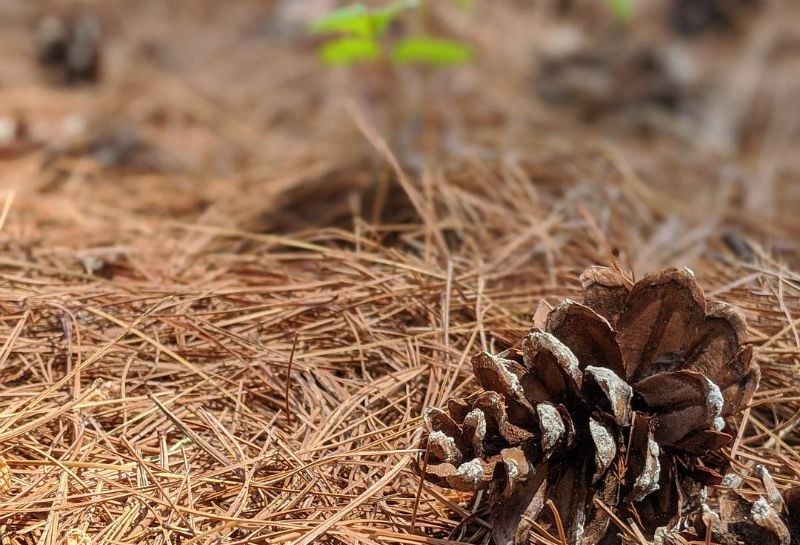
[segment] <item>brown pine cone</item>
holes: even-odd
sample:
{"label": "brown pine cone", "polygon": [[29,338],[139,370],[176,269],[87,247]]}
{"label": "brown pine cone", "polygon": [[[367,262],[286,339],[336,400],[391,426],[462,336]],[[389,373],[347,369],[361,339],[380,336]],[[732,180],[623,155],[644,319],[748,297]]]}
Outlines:
{"label": "brown pine cone", "polygon": [[683,503],[682,485],[718,483],[725,461],[718,451],[731,441],[724,421],[750,402],[759,381],[759,368],[751,363],[752,347],[744,345],[746,326],[740,312],[727,304],[707,303],[690,270],[669,269],[647,276],[633,285],[613,269],[595,267],[582,273],[584,305],[567,300],[551,311],[543,328],[534,328],[521,343],[521,350],[511,349],[496,355],[482,353],[472,359],[473,373],[484,390],[465,399],[450,399],[446,411],[430,407],[423,412],[427,433],[422,446],[428,453],[423,477],[436,484],[465,491],[487,490],[492,503],[493,535],[495,545],[519,545],[526,542],[531,521],[552,522],[543,506],[548,498],[555,503],[570,544],[618,543],[608,515],[594,503],[599,500],[624,519],[633,517],[651,537],[658,527],[673,528],[680,516]]}

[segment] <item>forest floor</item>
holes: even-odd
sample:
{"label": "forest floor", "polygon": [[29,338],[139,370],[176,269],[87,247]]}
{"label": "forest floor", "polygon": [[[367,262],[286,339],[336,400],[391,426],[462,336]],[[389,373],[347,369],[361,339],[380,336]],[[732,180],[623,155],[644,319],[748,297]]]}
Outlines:
{"label": "forest floor", "polygon": [[[421,485],[413,470],[422,408],[475,388],[468,361],[477,350],[511,346],[523,336],[541,299],[553,303],[578,291],[578,274],[590,264],[617,265],[637,276],[668,266],[691,267],[708,296],[743,308],[764,378],[742,424],[735,457],[746,494],[759,493],[754,464],[768,466],[780,488],[800,477],[800,332],[800,24],[800,8],[789,1],[710,2],[730,9],[696,25],[647,1],[629,28],[617,29],[600,2],[476,2],[470,11],[439,3],[427,15],[435,31],[463,37],[477,52],[473,64],[449,69],[325,68],[305,27],[327,2],[221,2],[137,0],[72,4],[9,0],[0,7],[0,456],[9,475],[0,497],[0,531],[6,543],[57,544],[86,534],[96,543],[484,544],[488,538],[481,504],[464,494]],[[101,68],[96,82],[67,85],[35,60],[33,37],[43,16],[89,12],[101,25]]]}

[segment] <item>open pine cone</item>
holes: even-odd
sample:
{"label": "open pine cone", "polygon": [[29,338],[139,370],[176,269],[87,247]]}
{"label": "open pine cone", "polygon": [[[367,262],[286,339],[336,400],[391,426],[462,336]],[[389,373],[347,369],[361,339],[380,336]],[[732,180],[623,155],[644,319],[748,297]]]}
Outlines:
{"label": "open pine cone", "polygon": [[682,511],[684,487],[719,482],[724,459],[718,451],[731,440],[725,421],[750,401],[759,381],[759,368],[751,363],[752,347],[744,345],[746,326],[741,313],[727,304],[707,303],[690,270],[669,269],[647,276],[633,285],[613,269],[595,267],[582,273],[583,305],[566,299],[523,339],[520,350],[513,348],[496,355],[481,353],[472,359],[473,371],[484,391],[463,399],[449,400],[447,410],[425,409],[424,478],[436,484],[465,491],[487,490],[492,503],[493,537],[496,545],[525,544],[532,520],[547,523],[550,511],[542,509],[548,498],[556,504],[569,543],[589,545],[619,543],[607,513],[596,505],[598,500],[625,519],[633,517],[651,537],[658,527],[674,527]]}

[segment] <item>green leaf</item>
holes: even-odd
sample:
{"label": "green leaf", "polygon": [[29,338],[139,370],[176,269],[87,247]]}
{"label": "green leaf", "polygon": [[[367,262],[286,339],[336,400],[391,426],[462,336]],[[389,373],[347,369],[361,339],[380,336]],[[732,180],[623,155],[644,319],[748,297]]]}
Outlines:
{"label": "green leaf", "polygon": [[322,60],[330,66],[348,66],[366,61],[375,61],[379,59],[381,55],[379,46],[374,40],[367,38],[344,37],[329,41],[322,46],[320,53]]}
{"label": "green leaf", "polygon": [[633,0],[607,0],[609,6],[616,21],[626,25],[630,23],[633,17],[634,11],[633,4]]}
{"label": "green leaf", "polygon": [[361,37],[380,37],[397,16],[404,11],[415,8],[419,5],[419,0],[398,0],[383,7],[371,9],[360,3],[348,5],[332,10],[314,23],[311,28],[312,33],[338,33]]}
{"label": "green leaf", "polygon": [[392,59],[399,64],[415,63],[442,66],[460,64],[470,61],[472,57],[471,49],[466,45],[455,41],[423,37],[411,37],[399,41],[392,50]]}
{"label": "green leaf", "polygon": [[373,36],[371,17],[368,9],[362,4],[353,4],[332,10],[321,18],[314,22],[311,28],[312,33],[340,33],[364,37],[369,37]]}

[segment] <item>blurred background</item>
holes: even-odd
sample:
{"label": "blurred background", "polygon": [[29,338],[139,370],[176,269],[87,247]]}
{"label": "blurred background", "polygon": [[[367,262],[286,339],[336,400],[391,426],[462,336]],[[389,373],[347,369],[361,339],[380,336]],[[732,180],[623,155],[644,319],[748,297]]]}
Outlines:
{"label": "blurred background", "polygon": [[[376,41],[381,49],[380,57],[325,60],[326,46],[348,32],[318,25],[348,3],[327,0],[241,0],[222,2],[191,0],[48,1],[4,0],[0,10],[0,186],[33,198],[51,225],[83,218],[82,246],[126,236],[100,218],[102,209],[113,215],[158,216],[266,232],[286,232],[333,225],[351,228],[354,216],[371,223],[407,220],[412,208],[404,190],[388,178],[365,127],[379,135],[404,170],[415,177],[433,165],[458,171],[464,164],[510,162],[522,167],[563,162],[558,172],[541,173],[539,182],[565,193],[578,184],[593,184],[621,174],[591,166],[602,158],[623,166],[622,176],[664,216],[694,214],[703,220],[732,205],[735,212],[720,220],[733,229],[757,227],[751,235],[791,260],[800,230],[795,211],[800,203],[800,156],[795,152],[800,128],[800,5],[790,0],[555,0],[366,2],[368,12],[397,8]],[[406,37],[427,36],[464,46],[466,57],[453,62],[398,62],[387,50]],[[76,241],[71,230],[53,230],[47,236]]]}

